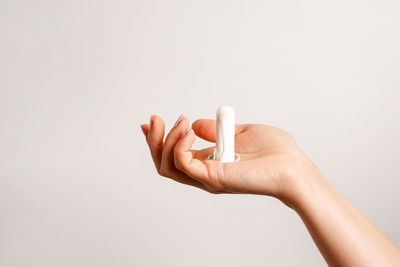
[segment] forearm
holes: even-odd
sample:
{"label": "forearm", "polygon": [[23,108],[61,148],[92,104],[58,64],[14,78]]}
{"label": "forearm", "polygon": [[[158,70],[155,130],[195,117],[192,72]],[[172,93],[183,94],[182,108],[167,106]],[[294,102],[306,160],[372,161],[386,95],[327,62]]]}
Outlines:
{"label": "forearm", "polygon": [[400,266],[400,250],[370,221],[328,182],[318,169],[299,148],[294,139],[289,133],[277,128],[260,124],[242,124],[236,125],[235,146],[236,151],[240,151],[241,158],[239,162],[222,163],[214,160],[204,160],[211,152],[212,147],[201,150],[191,150],[196,135],[211,142],[216,142],[216,122],[212,120],[199,120],[192,124],[192,129],[189,128],[189,122],[186,117],[180,117],[163,142],[165,125],[159,116],[153,116],[150,125],[144,125],[142,129],[150,148],[151,154],[157,170],[160,175],[171,178],[182,183],[192,185],[212,193],[242,193],[263,194],[276,197],[296,211],[301,217],[318,247],[330,266]]}
{"label": "forearm", "polygon": [[400,266],[400,249],[389,239],[363,214],[354,206],[322,176],[320,176],[305,185],[295,202],[293,207],[305,224],[318,248],[329,265],[334,266]]}

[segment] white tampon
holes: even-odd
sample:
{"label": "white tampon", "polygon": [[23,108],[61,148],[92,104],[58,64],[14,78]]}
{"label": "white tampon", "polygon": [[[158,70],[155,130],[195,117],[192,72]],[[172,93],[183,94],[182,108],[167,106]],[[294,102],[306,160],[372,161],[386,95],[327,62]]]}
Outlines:
{"label": "white tampon", "polygon": [[216,131],[216,147],[214,157],[214,159],[223,162],[235,162],[235,114],[233,108],[227,105],[223,105],[217,110]]}

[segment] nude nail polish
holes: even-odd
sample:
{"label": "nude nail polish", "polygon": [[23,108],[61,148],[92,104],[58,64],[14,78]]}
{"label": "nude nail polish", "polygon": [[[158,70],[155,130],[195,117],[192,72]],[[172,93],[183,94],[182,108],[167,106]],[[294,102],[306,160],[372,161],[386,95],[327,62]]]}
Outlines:
{"label": "nude nail polish", "polygon": [[146,135],[144,130],[143,129],[143,124],[140,124],[140,127],[144,135]]}
{"label": "nude nail polish", "polygon": [[183,114],[181,114],[175,123],[173,127],[175,128],[179,123],[182,119],[183,118]]}
{"label": "nude nail polish", "polygon": [[150,123],[149,132],[151,130],[153,123],[153,115],[155,114],[151,114],[150,119]]}
{"label": "nude nail polish", "polygon": [[186,128],[182,136],[183,137],[185,137],[189,130],[189,126],[188,128]]}

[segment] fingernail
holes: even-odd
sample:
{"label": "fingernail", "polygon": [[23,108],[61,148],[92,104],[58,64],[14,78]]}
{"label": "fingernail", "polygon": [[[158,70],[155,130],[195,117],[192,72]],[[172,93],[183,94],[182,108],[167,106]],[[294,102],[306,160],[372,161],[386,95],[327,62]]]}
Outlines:
{"label": "fingernail", "polygon": [[187,134],[189,130],[189,126],[188,128],[186,128],[184,132],[182,137],[185,137]]}
{"label": "fingernail", "polygon": [[144,135],[146,136],[145,131],[143,129],[143,124],[140,124],[141,129]]}
{"label": "fingernail", "polygon": [[173,127],[175,128],[179,123],[182,119],[183,115],[184,114],[181,114],[175,123]]}
{"label": "fingernail", "polygon": [[153,122],[153,115],[155,114],[151,114],[150,119],[150,123],[149,132],[151,130]]}
{"label": "fingernail", "polygon": [[143,128],[143,124],[140,124],[140,127],[143,133],[144,133]]}

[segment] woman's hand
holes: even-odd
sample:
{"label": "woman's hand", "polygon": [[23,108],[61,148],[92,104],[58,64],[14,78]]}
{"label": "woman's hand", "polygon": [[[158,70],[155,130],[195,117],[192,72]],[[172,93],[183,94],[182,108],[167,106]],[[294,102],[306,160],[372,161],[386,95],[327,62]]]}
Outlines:
{"label": "woman's hand", "polygon": [[[151,130],[149,124],[140,125],[146,138],[156,169],[161,176],[168,177],[182,183],[198,187],[211,193],[241,193],[262,194],[277,197],[290,206],[296,197],[307,184],[319,176],[319,172],[315,165],[309,160],[299,148],[291,135],[281,129],[261,124],[237,124],[235,134],[235,151],[240,154],[240,161],[228,163],[212,160],[206,160],[207,156],[213,153],[213,147],[206,148],[201,150],[191,150],[196,135],[201,138],[214,143],[216,139],[216,120],[200,119],[194,122],[190,129],[188,119],[184,116],[180,117],[175,125],[168,134],[164,142],[165,125],[161,117],[152,114],[151,123]],[[304,177],[301,181],[298,177]]]}
{"label": "woman's hand", "polygon": [[213,153],[213,147],[206,148],[201,150],[190,150],[196,135],[208,141],[215,142],[215,132],[216,124],[215,120],[200,119],[194,122],[191,130],[187,118],[182,116],[163,141],[165,125],[159,116],[153,115],[151,127],[147,124],[141,126],[149,146],[157,170],[160,175],[171,178],[179,182],[198,187],[212,193],[248,193],[274,196],[296,211],[302,219],[323,256],[330,266],[400,266],[400,252],[399,248],[327,181],[318,169],[304,154],[299,148],[291,135],[282,130],[273,127],[260,124],[236,124],[235,151],[241,155],[241,161],[228,163],[212,160],[205,160],[209,154]]}

